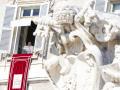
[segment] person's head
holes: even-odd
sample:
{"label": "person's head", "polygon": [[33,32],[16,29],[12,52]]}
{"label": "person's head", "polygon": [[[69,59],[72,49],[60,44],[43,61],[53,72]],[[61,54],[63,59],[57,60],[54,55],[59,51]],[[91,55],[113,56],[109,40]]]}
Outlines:
{"label": "person's head", "polygon": [[28,46],[31,46],[33,44],[30,42],[28,42]]}

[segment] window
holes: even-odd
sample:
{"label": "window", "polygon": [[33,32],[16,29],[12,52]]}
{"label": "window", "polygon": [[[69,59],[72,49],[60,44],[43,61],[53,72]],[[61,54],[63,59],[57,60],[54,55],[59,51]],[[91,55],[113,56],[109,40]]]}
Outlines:
{"label": "window", "polygon": [[112,11],[117,14],[120,14],[120,3],[115,3],[114,5],[113,3],[113,7]]}
{"label": "window", "polygon": [[5,8],[1,7],[0,8],[2,8],[1,11],[0,16],[3,16],[0,18],[4,18],[3,19],[1,23],[2,25],[0,29],[1,29],[0,32],[0,53],[11,53],[12,49],[12,43],[13,33],[13,29],[10,24],[11,24],[11,21],[15,19],[16,15],[17,7],[13,5],[7,6],[9,5],[5,6],[3,7]]}
{"label": "window", "polygon": [[23,16],[30,16],[31,12],[31,9],[25,9],[23,12]]}
{"label": "window", "polygon": [[39,9],[33,9],[33,16],[38,16],[39,14]]}
{"label": "window", "polygon": [[[34,22],[31,22],[31,17],[34,18],[36,15],[37,17],[41,17],[44,16],[48,14],[48,6],[49,6],[49,3],[42,3],[43,4],[37,5],[35,6],[35,5],[34,6],[32,5],[32,6],[22,6],[20,8],[21,9],[20,15],[21,14],[20,17],[19,17],[21,20],[18,21],[17,23],[19,23],[19,21],[20,21],[20,23],[22,23],[22,24],[18,25],[19,26],[21,27],[17,29],[20,29],[18,30],[19,32],[18,32],[18,38],[16,39],[16,45],[15,46],[17,47],[15,49],[16,51],[15,51],[16,53],[18,52],[18,53],[22,53],[22,49],[25,46],[26,43],[31,42],[33,47],[34,46],[35,49],[37,45],[36,44],[35,42],[36,42],[36,37],[35,36],[33,36],[33,33],[35,31],[37,25]],[[28,19],[28,23],[27,24],[24,24],[21,22],[23,20],[23,22],[27,22],[27,21],[24,21],[25,18],[27,20]],[[30,21],[30,24],[29,24],[29,21]],[[17,34],[16,37],[17,37]],[[26,17],[28,17],[26,18]],[[17,24],[16,24],[17,25]],[[19,30],[20,30],[20,31]],[[19,40],[18,40],[19,39]]]}
{"label": "window", "polygon": [[105,4],[106,8],[105,6],[105,11],[108,12],[114,13],[120,15],[120,0],[105,0],[107,2]]}
{"label": "window", "polygon": [[[34,30],[35,32],[36,26],[33,22],[31,22],[31,26],[27,26],[21,27],[20,37],[18,43],[19,41],[18,49],[18,53],[26,53],[25,48],[24,50],[24,46],[28,45],[28,42],[31,42],[31,45],[34,46],[35,39],[35,35],[34,37],[33,34]],[[30,49],[30,48],[26,50],[32,50],[33,52],[32,48]]]}
{"label": "window", "polygon": [[36,7],[29,7],[23,8],[23,12],[22,15],[23,17],[30,16],[39,16],[40,7],[38,6]]}
{"label": "window", "polygon": [[27,6],[22,7],[22,10],[21,17],[25,17],[36,16],[41,16],[39,17],[45,16],[48,12],[48,3],[42,3],[41,5],[35,6],[29,6],[25,7]]}

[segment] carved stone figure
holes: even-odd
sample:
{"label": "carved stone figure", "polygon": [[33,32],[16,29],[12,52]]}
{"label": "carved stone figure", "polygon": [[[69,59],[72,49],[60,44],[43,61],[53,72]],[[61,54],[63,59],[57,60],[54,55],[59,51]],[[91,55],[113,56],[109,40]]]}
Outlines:
{"label": "carved stone figure", "polygon": [[102,75],[105,82],[105,87],[104,85],[103,90],[112,90],[110,89],[114,90],[113,89],[117,90],[120,89],[119,82],[120,84],[120,60],[119,62],[120,58],[120,45],[115,45],[115,56],[112,64],[111,65],[107,65],[102,67]]}
{"label": "carved stone figure", "polygon": [[[34,34],[43,37],[42,48],[42,55],[47,56],[45,59],[48,59],[44,62],[45,68],[51,81],[56,88],[56,89],[61,90],[101,90],[102,85],[101,84],[102,79],[101,78],[101,73],[99,72],[103,72],[102,73],[103,80],[108,81],[103,88],[103,90],[112,90],[107,88],[109,88],[116,87],[116,83],[119,83],[119,63],[108,66],[103,67],[103,57],[101,53],[101,47],[107,43],[118,38],[119,36],[119,25],[117,20],[120,20],[119,16],[114,15],[112,14],[108,14],[97,11],[94,10],[94,6],[95,2],[94,0],[90,0],[90,1],[87,6],[82,9],[80,7],[76,7],[76,5],[69,4],[68,0],[64,1],[64,0],[58,2],[63,4],[62,5],[57,3],[58,1],[56,0],[56,2],[53,9],[51,13],[47,14],[49,15],[42,18],[38,20],[33,20],[38,23],[37,29],[34,33]],[[117,54],[115,54],[115,58],[114,61],[115,61],[119,60]],[[114,69],[117,74],[117,76],[113,73]],[[115,17],[112,20],[111,17]],[[107,70],[106,71],[106,67],[109,69]],[[115,79],[115,84],[113,81],[114,81]],[[43,55],[46,54],[48,55]]]}
{"label": "carved stone figure", "polygon": [[[114,40],[118,37],[120,32],[119,27],[120,27],[117,21],[120,19],[119,16],[111,14],[103,13],[96,11],[95,10],[93,15],[88,14],[90,15],[88,15],[91,20],[91,24],[89,28],[90,32],[94,35],[97,41],[102,42],[106,42]],[[102,18],[101,16],[102,14]],[[97,31],[96,29],[97,27]]]}

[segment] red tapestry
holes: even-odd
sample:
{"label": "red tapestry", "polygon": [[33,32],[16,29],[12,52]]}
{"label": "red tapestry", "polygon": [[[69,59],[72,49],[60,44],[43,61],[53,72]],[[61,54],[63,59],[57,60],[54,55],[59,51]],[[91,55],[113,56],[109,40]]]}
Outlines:
{"label": "red tapestry", "polygon": [[9,77],[8,84],[8,89],[6,90],[26,90],[27,79],[29,67],[30,65],[30,59],[32,55],[33,54],[14,54],[12,58],[10,69]]}

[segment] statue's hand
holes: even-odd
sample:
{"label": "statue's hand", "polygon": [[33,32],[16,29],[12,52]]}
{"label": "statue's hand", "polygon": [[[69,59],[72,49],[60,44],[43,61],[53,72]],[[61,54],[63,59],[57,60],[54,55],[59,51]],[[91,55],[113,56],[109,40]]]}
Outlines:
{"label": "statue's hand", "polygon": [[46,37],[47,36],[49,31],[49,27],[47,26],[42,25],[38,25],[34,33],[32,34],[34,35],[41,36],[41,37],[45,36]]}
{"label": "statue's hand", "polygon": [[39,25],[48,26],[53,26],[58,24],[57,21],[54,20],[53,17],[52,17],[48,15],[49,16],[44,16],[40,18],[37,18],[33,19],[33,22],[39,24]]}
{"label": "statue's hand", "polygon": [[48,71],[51,70],[55,69],[59,64],[59,60],[57,56],[54,56],[50,58],[44,62],[44,64],[46,68]]}
{"label": "statue's hand", "polygon": [[74,19],[75,23],[83,23],[84,21],[84,16],[79,14],[77,14]]}
{"label": "statue's hand", "polygon": [[36,36],[37,34],[36,30],[34,33],[33,31],[33,36]]}
{"label": "statue's hand", "polygon": [[42,35],[42,31],[38,30],[40,31],[36,30],[37,31],[33,32],[33,35],[36,36],[37,35],[38,36],[42,36],[41,33]]}

